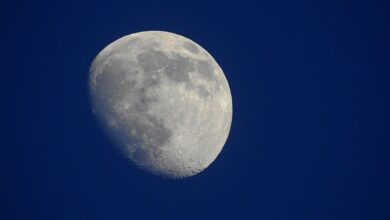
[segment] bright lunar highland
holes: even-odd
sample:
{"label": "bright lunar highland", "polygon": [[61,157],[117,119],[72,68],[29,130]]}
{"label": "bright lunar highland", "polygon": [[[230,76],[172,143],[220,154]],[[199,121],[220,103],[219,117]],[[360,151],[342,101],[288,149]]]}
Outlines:
{"label": "bright lunar highland", "polygon": [[181,178],[194,175],[202,171],[212,163],[221,151],[227,139],[230,129],[232,118],[232,99],[228,83],[223,72],[217,63],[209,53],[199,45],[184,37],[172,33],[159,31],[147,31],[133,34],[123,37],[110,44],[101,51],[94,60],[90,68],[89,87],[93,112],[101,123],[106,131],[126,157],[132,160],[137,166],[154,174],[170,178]]}

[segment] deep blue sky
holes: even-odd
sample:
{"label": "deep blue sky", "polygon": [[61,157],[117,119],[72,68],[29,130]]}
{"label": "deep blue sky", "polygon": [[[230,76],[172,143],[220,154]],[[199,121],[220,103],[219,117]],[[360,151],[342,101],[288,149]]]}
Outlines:
{"label": "deep blue sky", "polygon": [[[0,219],[204,219],[376,219],[390,219],[390,196],[389,85],[390,81],[389,4],[386,0],[270,1],[122,1],[22,1],[0,0],[1,126],[0,161]],[[172,181],[153,176],[134,167],[121,157],[97,125],[89,107],[87,81],[89,65],[98,52],[109,43],[127,34],[146,30],[162,30],[181,34],[200,44],[212,54],[225,72],[233,95],[234,113],[231,133],[223,150],[215,162],[201,174],[187,179]]]}

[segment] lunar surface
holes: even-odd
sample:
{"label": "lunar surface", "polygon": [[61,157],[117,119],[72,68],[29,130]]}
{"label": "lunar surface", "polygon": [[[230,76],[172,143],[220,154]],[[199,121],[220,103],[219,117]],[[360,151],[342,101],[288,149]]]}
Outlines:
{"label": "lunar surface", "polygon": [[221,151],[227,139],[230,129],[232,118],[232,99],[228,83],[223,72],[217,63],[209,53],[199,45],[184,37],[172,33],[159,31],[148,31],[133,34],[123,37],[110,44],[100,52],[94,60],[90,68],[89,88],[93,112],[109,135],[126,157],[135,163],[138,167],[160,176],[171,178],[181,178],[195,175],[209,166],[216,158]]}

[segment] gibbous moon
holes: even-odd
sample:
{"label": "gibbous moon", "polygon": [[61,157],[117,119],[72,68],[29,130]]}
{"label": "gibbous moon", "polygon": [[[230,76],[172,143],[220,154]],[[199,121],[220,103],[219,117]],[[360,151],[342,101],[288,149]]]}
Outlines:
{"label": "gibbous moon", "polygon": [[94,60],[90,68],[89,87],[93,112],[126,158],[130,159],[140,168],[160,176],[171,178],[181,178],[195,175],[209,166],[216,158],[221,151],[227,139],[230,129],[232,118],[232,99],[228,83],[222,70],[210,54],[200,46],[187,38],[172,33],[159,31],[147,31],[133,34],[123,37],[110,44],[101,51]]}

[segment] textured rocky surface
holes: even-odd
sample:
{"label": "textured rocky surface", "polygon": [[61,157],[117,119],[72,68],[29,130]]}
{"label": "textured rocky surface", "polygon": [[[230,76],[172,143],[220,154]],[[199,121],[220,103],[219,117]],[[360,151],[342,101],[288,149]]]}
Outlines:
{"label": "textured rocky surface", "polygon": [[90,90],[93,109],[106,130],[125,154],[140,167],[158,175],[173,178],[177,178],[195,175],[203,170],[213,162],[221,150],[229,133],[232,117],[232,104],[230,90],[226,79],[221,69],[212,57],[200,46],[188,39],[168,32],[151,31],[138,33],[126,36],[114,42],[102,50],[93,62],[90,71]]}

